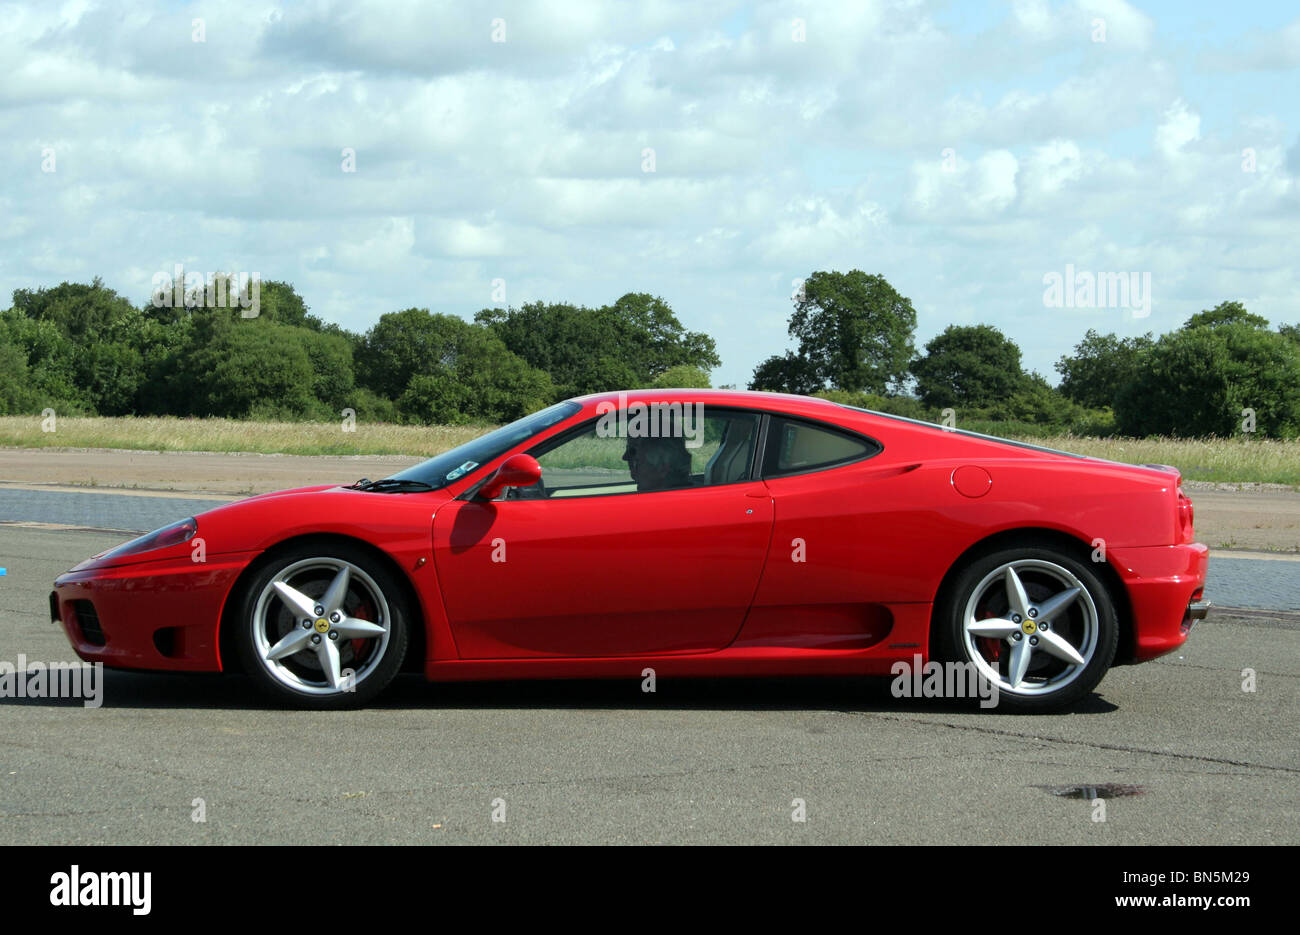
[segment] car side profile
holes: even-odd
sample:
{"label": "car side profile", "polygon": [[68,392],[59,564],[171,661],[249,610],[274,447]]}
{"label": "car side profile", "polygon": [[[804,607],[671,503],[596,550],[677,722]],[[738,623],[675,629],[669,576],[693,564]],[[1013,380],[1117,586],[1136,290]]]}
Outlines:
{"label": "car side profile", "polygon": [[1208,548],[1194,541],[1192,508],[1176,468],[1108,462],[792,395],[718,390],[642,390],[592,395],[556,404],[385,479],[281,491],[226,504],[95,556],[56,579],[50,607],[81,659],[129,669],[205,672],[241,671],[278,702],[313,708],[356,707],[376,697],[402,669],[420,669],[429,680],[639,677],[647,666],[660,678],[741,675],[892,675],[899,663],[942,661],[966,665],[997,689],[999,709],[1021,712],[1057,711],[1092,693],[1111,665],[1144,662],[1180,647],[1204,609]]}

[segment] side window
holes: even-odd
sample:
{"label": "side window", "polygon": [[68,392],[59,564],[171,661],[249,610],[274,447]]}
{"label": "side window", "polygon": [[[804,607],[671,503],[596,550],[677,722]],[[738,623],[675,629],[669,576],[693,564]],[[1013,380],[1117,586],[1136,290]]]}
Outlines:
{"label": "side window", "polygon": [[828,427],[793,419],[774,416],[770,424],[763,473],[765,477],[801,473],[830,468],[868,457],[879,452],[881,447],[867,439]]}
{"label": "side window", "polygon": [[639,422],[632,418],[598,420],[581,432],[532,451],[542,469],[542,479],[535,487],[507,490],[509,499],[549,499],[660,491],[722,485],[743,481],[750,476],[760,419],[759,413],[691,406],[684,418],[680,405],[672,413]]}
{"label": "side window", "polygon": [[588,496],[635,492],[636,485],[625,457],[625,439],[609,436],[601,436],[594,425],[586,431],[565,440],[557,446],[536,457],[543,471],[538,493],[547,498],[567,496]]}

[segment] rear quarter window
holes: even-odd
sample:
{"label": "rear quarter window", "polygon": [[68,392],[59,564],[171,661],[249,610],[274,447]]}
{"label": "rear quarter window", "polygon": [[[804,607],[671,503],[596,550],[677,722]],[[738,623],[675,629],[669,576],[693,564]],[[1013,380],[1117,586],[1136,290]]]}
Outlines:
{"label": "rear quarter window", "polygon": [[769,426],[763,473],[767,477],[795,474],[827,469],[871,457],[882,451],[882,446],[874,440],[829,426],[786,417],[773,417]]}

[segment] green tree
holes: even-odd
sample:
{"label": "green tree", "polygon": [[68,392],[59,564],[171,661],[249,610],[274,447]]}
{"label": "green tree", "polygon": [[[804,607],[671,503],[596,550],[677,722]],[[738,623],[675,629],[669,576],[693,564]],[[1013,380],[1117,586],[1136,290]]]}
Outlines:
{"label": "green tree", "polygon": [[292,285],[286,282],[272,280],[260,283],[259,294],[259,318],[287,325],[307,328],[314,331],[321,331],[325,324],[317,316],[311,315],[305,301],[296,291]]}
{"label": "green tree", "polygon": [[357,352],[356,362],[360,384],[394,400],[404,393],[415,375],[446,375],[463,369],[462,356],[487,367],[507,368],[520,358],[512,354],[491,330],[465,321],[457,316],[431,313],[426,309],[411,308],[381,316],[379,322],[366,333]]}
{"label": "green tree", "polygon": [[83,381],[78,378],[77,346],[54,320],[27,317],[15,308],[3,313],[5,342],[17,348],[24,361],[27,383],[35,409],[50,407],[62,412],[94,410]]}
{"label": "green tree", "polygon": [[398,411],[405,420],[428,424],[499,423],[513,421],[550,403],[554,397],[554,386],[545,372],[530,367],[521,359],[508,351],[496,337],[486,330],[462,322],[466,331],[454,354],[442,357],[437,364],[413,375],[397,402]]}
{"label": "green tree", "polygon": [[195,348],[210,336],[210,327],[200,328],[199,322],[190,315],[168,322],[161,321],[154,313],[152,306],[147,305],[141,309],[143,321],[137,339],[145,364],[145,374],[136,394],[136,411],[145,414],[196,415],[196,402],[192,394],[192,383],[186,382],[190,376],[189,359]]}
{"label": "green tree", "polygon": [[1143,358],[1136,378],[1121,391],[1115,405],[1116,428],[1124,435],[1225,436],[1239,433],[1246,418],[1242,410],[1253,410],[1256,430],[1261,436],[1294,437],[1300,433],[1300,348],[1285,336],[1248,321],[1237,320],[1224,323],[1205,323],[1163,335]]}
{"label": "green tree", "polygon": [[1120,390],[1135,378],[1142,355],[1155,343],[1150,333],[1143,336],[1120,339],[1113,332],[1101,336],[1094,329],[1089,329],[1082,340],[1076,345],[1072,356],[1062,356],[1054,367],[1062,376],[1060,391],[1067,397],[1082,405],[1092,408],[1112,407]]}
{"label": "green tree", "polygon": [[654,380],[673,367],[688,366],[703,370],[721,365],[714,340],[706,334],[687,331],[662,298],[645,293],[628,293],[599,311],[612,315],[621,325],[630,357],[628,362],[635,372]]}
{"label": "green tree", "polygon": [[1023,375],[1019,384],[1005,400],[993,405],[999,417],[1006,420],[1026,422],[1038,425],[1053,425],[1064,428],[1070,425],[1074,419],[1080,415],[1079,407],[1067,399],[1040,374],[1031,372]]}
{"label": "green tree", "polygon": [[91,284],[62,282],[57,288],[31,290],[20,289],[13,292],[13,310],[30,320],[51,322],[64,334],[74,340],[94,341],[117,318],[134,312],[130,302],[105,286],[99,277],[95,277]]}
{"label": "green tree", "polygon": [[260,416],[273,415],[290,419],[322,414],[313,393],[316,377],[308,351],[295,328],[271,321],[218,319],[203,340],[182,363],[174,379],[176,391],[187,391],[193,401],[189,407],[194,414],[245,418],[257,410]]}
{"label": "green tree", "polygon": [[914,355],[913,335],[917,317],[910,300],[898,293],[881,275],[870,275],[855,269],[847,273],[818,271],[812,273],[804,283],[789,324],[789,334],[798,341],[798,355],[810,362],[821,387],[829,384],[832,388],[881,394],[902,388],[907,378],[908,365]]}
{"label": "green tree", "polygon": [[548,376],[509,351],[492,330],[451,315],[432,314],[427,309],[408,309],[383,315],[363,339],[356,358],[360,384],[380,395],[396,400],[398,413],[409,421],[436,423],[492,422],[512,420],[551,403],[555,390]]}
{"label": "green tree", "polygon": [[356,356],[356,365],[360,383],[383,396],[395,399],[405,390],[413,375],[453,362],[457,343],[469,326],[462,320],[453,316],[432,314],[427,309],[410,308],[382,315],[377,324],[365,334]]}
{"label": "green tree", "polygon": [[35,394],[32,389],[28,372],[26,354],[20,347],[5,340],[2,326],[0,326],[0,415],[14,415],[32,412],[38,408]]}
{"label": "green tree", "polygon": [[925,405],[934,408],[955,407],[976,408],[989,406],[1009,398],[1024,387],[1027,379],[1021,367],[1021,353],[1018,347],[997,329],[988,325],[967,326],[951,325],[927,343],[924,355],[913,362],[910,369],[917,381],[917,391]]}
{"label": "green tree", "polygon": [[355,389],[353,350],[351,343],[342,335],[325,333],[303,328],[294,328],[296,335],[306,351],[314,377],[311,388],[315,398],[336,417],[343,408],[348,406]]}
{"label": "green tree", "polygon": [[347,406],[355,411],[357,419],[368,423],[396,423],[400,421],[395,401],[383,397],[368,388],[356,387],[347,399]]}
{"label": "green tree", "polygon": [[773,356],[762,362],[756,367],[748,387],[751,390],[758,390],[808,395],[816,393],[824,387],[825,381],[819,376],[813,363],[806,358],[792,352],[788,352],[783,356]]}
{"label": "green tree", "polygon": [[1248,312],[1242,303],[1233,301],[1223,301],[1212,310],[1204,310],[1191,316],[1183,326],[1184,330],[1200,327],[1215,327],[1231,324],[1241,324],[1257,328],[1267,328],[1269,323],[1265,318]]}
{"label": "green tree", "polygon": [[705,369],[720,365],[712,337],[685,329],[662,299],[642,293],[629,293],[610,305],[595,309],[564,303],[528,303],[519,308],[485,309],[477,314],[476,321],[490,328],[510,349],[531,367],[548,372],[561,398],[608,390],[646,386],[672,367],[685,365]]}
{"label": "green tree", "polygon": [[601,310],[563,303],[532,302],[518,308],[481,310],[475,320],[490,329],[508,348],[530,366],[550,374],[559,397],[564,398],[612,389],[635,387],[649,382],[651,376],[636,372],[629,358],[637,351],[626,338],[625,329],[615,317]]}
{"label": "green tree", "polygon": [[655,388],[709,388],[711,384],[709,374],[700,368],[689,364],[681,364],[669,368],[652,381],[651,386]]}
{"label": "green tree", "polygon": [[63,283],[51,289],[15,290],[10,321],[23,320],[11,329],[16,342],[24,348],[36,391],[56,402],[111,416],[134,412],[136,394],[145,376],[145,361],[136,340],[141,319],[140,312],[96,277],[91,284]]}

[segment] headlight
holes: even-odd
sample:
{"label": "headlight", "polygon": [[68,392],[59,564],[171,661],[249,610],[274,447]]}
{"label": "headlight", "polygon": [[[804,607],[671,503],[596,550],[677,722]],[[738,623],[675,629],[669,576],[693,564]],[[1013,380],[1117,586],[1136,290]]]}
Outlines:
{"label": "headlight", "polygon": [[100,561],[164,548],[181,544],[190,540],[197,532],[197,520],[192,517],[166,526],[141,536],[96,557]]}

